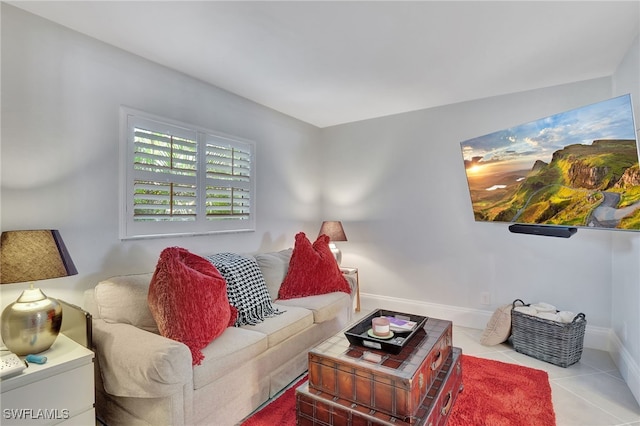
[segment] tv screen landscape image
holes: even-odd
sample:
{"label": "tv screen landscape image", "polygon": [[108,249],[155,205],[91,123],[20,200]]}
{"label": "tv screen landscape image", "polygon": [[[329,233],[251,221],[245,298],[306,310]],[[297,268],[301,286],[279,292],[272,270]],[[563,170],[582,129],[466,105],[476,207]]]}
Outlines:
{"label": "tv screen landscape image", "polygon": [[630,95],[624,95],[461,142],[461,146],[474,215],[476,221],[614,229],[640,231],[640,177],[638,146]]}

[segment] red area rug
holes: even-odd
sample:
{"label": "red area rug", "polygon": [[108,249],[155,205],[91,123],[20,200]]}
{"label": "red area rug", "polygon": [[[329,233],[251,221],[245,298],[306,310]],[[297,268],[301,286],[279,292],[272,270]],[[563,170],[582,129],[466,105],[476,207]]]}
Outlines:
{"label": "red area rug", "polygon": [[[466,355],[462,355],[462,362],[464,390],[459,394],[450,415],[447,426],[552,426],[556,424],[547,372],[526,367]],[[305,377],[269,404],[242,423],[242,426],[296,425],[296,407],[295,388],[305,381]]]}

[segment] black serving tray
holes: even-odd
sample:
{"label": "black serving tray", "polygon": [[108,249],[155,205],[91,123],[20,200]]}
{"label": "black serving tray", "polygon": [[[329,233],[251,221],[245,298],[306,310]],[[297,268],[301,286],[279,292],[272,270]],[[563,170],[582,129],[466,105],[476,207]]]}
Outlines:
{"label": "black serving tray", "polygon": [[[345,331],[345,335],[351,344],[384,351],[389,353],[398,354],[402,349],[411,339],[417,331],[423,328],[427,320],[427,317],[404,313],[381,309],[374,311],[364,319]],[[372,327],[372,318],[381,316],[390,317],[398,317],[402,319],[407,319],[411,321],[416,322],[416,326],[410,331],[402,332],[394,332],[394,336],[389,339],[382,339],[371,336],[367,333]]]}

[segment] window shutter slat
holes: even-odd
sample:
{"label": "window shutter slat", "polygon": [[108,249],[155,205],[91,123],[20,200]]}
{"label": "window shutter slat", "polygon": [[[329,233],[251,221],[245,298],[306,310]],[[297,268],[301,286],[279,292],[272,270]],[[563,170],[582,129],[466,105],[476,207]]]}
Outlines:
{"label": "window shutter slat", "polygon": [[246,147],[239,143],[234,143],[227,140],[219,140],[214,138],[207,143],[206,152],[207,204],[206,213],[208,220],[227,220],[235,218],[242,220],[247,218],[251,210],[251,197],[250,193],[251,183],[251,154],[248,144]]}
{"label": "window shutter slat", "polygon": [[182,185],[171,183],[136,181],[134,184],[134,216],[135,220],[143,221],[158,220],[162,221],[169,220],[195,220],[196,210],[196,189],[195,185]]}
{"label": "window shutter slat", "polygon": [[197,171],[197,142],[195,138],[189,139],[168,133],[139,128],[134,128],[134,176],[139,179],[134,182],[133,215],[134,221],[176,221],[195,220],[197,211],[196,175]]}

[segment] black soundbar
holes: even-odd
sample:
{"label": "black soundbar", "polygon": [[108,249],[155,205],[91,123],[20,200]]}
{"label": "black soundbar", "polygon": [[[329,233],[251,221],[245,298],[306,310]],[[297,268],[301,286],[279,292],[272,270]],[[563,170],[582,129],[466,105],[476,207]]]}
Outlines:
{"label": "black soundbar", "polygon": [[509,226],[509,231],[513,233],[559,237],[564,238],[568,238],[577,232],[577,228],[573,227],[555,226],[520,224],[514,224]]}

